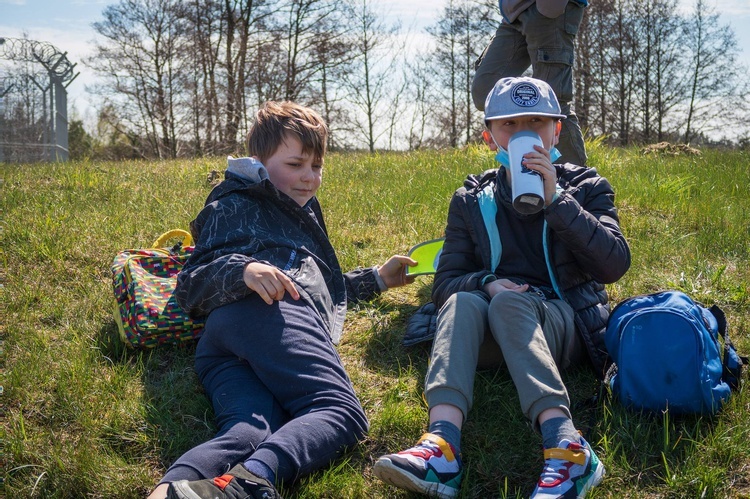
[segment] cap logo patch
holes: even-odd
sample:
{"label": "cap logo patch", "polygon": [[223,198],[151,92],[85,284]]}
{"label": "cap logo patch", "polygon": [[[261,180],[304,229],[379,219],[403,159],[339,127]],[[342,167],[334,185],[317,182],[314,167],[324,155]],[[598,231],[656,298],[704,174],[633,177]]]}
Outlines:
{"label": "cap logo patch", "polygon": [[536,86],[527,82],[523,82],[514,86],[511,91],[511,100],[517,105],[521,107],[533,107],[540,101],[540,93]]}

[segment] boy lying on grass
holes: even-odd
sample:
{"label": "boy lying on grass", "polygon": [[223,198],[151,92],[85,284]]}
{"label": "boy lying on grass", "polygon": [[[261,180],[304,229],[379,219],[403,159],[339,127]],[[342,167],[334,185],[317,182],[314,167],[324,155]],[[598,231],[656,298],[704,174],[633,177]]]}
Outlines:
{"label": "boy lying on grass", "polygon": [[[432,300],[439,309],[436,332],[423,392],[429,407],[429,428],[413,448],[379,458],[374,466],[374,474],[388,484],[446,499],[458,495],[464,469],[461,457],[461,428],[472,405],[475,369],[507,366],[519,396],[522,411],[543,438],[545,464],[532,496],[536,498],[579,498],[603,479],[604,469],[590,445],[573,425],[569,397],[559,371],[589,361],[602,374],[607,357],[603,338],[609,312],[604,284],[617,281],[630,268],[630,250],[621,232],[611,185],[594,170],[569,164],[552,164],[563,116],[551,86],[540,80],[528,78],[505,78],[498,81],[486,100],[484,139],[501,164],[500,168],[469,177],[455,193],[449,207],[444,245],[433,284]],[[533,214],[521,214],[513,208],[507,149],[511,137],[518,132],[536,132],[544,143],[523,155],[523,166],[541,176],[544,190],[543,210]]]}
{"label": "boy lying on grass", "polygon": [[289,102],[269,102],[258,112],[247,141],[250,158],[230,159],[224,182],[215,187],[191,227],[197,247],[179,275],[176,296],[179,304],[192,315],[208,316],[204,332],[196,348],[195,369],[214,408],[218,432],[214,438],[186,452],[169,469],[149,498],[279,498],[276,483],[289,482],[324,466],[362,438],[368,429],[368,422],[334,346],[341,336],[347,301],[366,300],[387,289],[414,281],[405,275],[405,266],[417,264],[410,257],[395,255],[382,265],[343,274],[328,236],[316,192],[320,188],[328,129],[320,116],[312,110]]}

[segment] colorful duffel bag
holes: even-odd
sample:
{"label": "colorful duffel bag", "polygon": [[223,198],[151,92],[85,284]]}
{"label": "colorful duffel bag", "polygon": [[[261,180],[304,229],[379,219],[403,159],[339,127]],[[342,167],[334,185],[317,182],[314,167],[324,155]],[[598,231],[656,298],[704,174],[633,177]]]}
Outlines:
{"label": "colorful duffel bag", "polygon": [[[204,327],[204,320],[191,318],[175,301],[174,294],[178,274],[193,251],[192,238],[188,232],[181,230],[172,230],[160,236],[149,249],[130,249],[120,252],[115,258],[111,268],[112,272],[115,301],[114,317],[117,323],[121,339],[130,347],[152,348],[162,344],[184,344],[198,339]],[[176,239],[177,243],[170,247],[166,244]]]}

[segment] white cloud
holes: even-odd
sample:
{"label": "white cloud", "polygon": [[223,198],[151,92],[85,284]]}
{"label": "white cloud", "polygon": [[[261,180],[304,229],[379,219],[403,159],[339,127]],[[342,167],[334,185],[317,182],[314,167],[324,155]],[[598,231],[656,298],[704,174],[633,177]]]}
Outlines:
{"label": "white cloud", "polygon": [[[705,7],[710,9],[728,19],[738,16],[742,17],[746,16],[750,16],[750,0],[737,0],[731,1],[709,0],[704,0]],[[678,5],[678,10],[683,13],[687,13],[692,12],[695,8],[696,0],[679,0]]]}

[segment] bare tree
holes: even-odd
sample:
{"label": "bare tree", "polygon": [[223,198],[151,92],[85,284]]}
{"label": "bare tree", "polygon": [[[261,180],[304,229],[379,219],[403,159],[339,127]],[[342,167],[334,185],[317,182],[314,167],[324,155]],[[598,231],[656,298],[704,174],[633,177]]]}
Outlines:
{"label": "bare tree", "polygon": [[449,4],[444,9],[441,17],[436,24],[427,30],[433,37],[437,45],[434,55],[435,68],[443,71],[438,71],[441,88],[445,93],[441,97],[445,98],[445,104],[438,106],[446,110],[437,120],[442,126],[443,133],[447,133],[447,145],[451,147],[458,147],[459,127],[459,97],[461,93],[460,84],[463,79],[459,73],[462,67],[459,54],[461,33],[457,20],[458,12],[454,0],[450,0]]}
{"label": "bare tree", "polygon": [[[432,43],[423,43],[407,63],[398,26],[388,26],[369,0],[121,0],[103,10],[103,19],[94,25],[99,38],[88,64],[102,75],[103,118],[119,141],[110,147],[119,154],[130,146],[142,156],[163,157],[224,153],[238,149],[240,137],[249,126],[256,107],[267,100],[293,99],[319,109],[330,125],[330,148],[367,147],[371,152],[380,147],[457,147],[475,140],[482,121],[469,95],[474,63],[499,19],[493,0],[451,0],[426,32]],[[715,137],[721,128],[742,127],[735,140],[749,133],[744,120],[749,100],[747,70],[737,62],[738,44],[731,30],[719,24],[718,15],[699,0],[692,15],[680,15],[675,0],[599,0],[588,7],[577,38],[576,109],[589,134],[604,134],[622,144],[681,136],[685,141]],[[49,117],[35,115],[37,107],[19,99],[6,102],[6,119],[22,120],[30,126]]]}
{"label": "bare tree", "polygon": [[645,68],[645,85],[644,120],[644,140],[649,143],[652,139],[652,128],[655,128],[656,138],[659,141],[665,140],[669,133],[666,124],[670,114],[686,93],[686,80],[682,77],[684,64],[682,48],[684,45],[683,18],[676,14],[677,0],[649,0],[643,5],[648,4],[647,26],[648,50]]}
{"label": "bare tree", "polygon": [[428,124],[432,109],[431,105],[433,90],[433,79],[431,75],[432,71],[427,60],[427,56],[418,51],[412,62],[405,65],[405,81],[407,85],[407,91],[411,93],[412,99],[411,111],[407,136],[407,142],[409,150],[417,150],[423,148],[426,142],[426,135],[428,131]]}
{"label": "bare tree", "polygon": [[405,78],[405,74],[401,74],[401,80],[399,81],[393,78],[393,81],[399,83],[391,91],[392,98],[388,110],[388,131],[387,150],[394,150],[396,146],[397,135],[399,134],[399,126],[403,113],[403,107],[411,102],[410,99],[407,99],[409,86]]}
{"label": "bare tree", "polygon": [[272,0],[195,0],[187,4],[182,4],[182,14],[187,20],[190,49],[184,55],[196,69],[190,80],[193,93],[192,102],[196,137],[205,136],[207,146],[211,152],[230,152],[237,149],[239,132],[246,126],[248,88],[256,88],[252,81],[256,74],[250,74],[247,70],[255,71],[255,57],[261,53],[258,47],[265,45],[271,37],[267,35],[265,21],[273,14],[275,6]]}
{"label": "bare tree", "polygon": [[47,159],[44,145],[50,143],[48,106],[49,92],[47,85],[47,75],[35,72],[35,68],[29,63],[17,63],[4,67],[0,81],[0,161],[41,161]]}
{"label": "bare tree", "polygon": [[388,99],[393,99],[394,95],[391,90],[400,86],[395,80],[400,74],[396,69],[399,51],[403,48],[397,44],[396,37],[401,25],[388,26],[377,16],[368,0],[356,0],[349,11],[354,29],[352,33],[354,58],[351,68],[344,77],[350,100],[358,113],[352,116],[351,123],[364,136],[369,152],[374,152],[379,138],[383,135],[389,133],[389,121],[385,119],[390,113]]}
{"label": "bare tree", "polygon": [[469,141],[479,121],[479,114],[474,108],[470,92],[474,63],[486,43],[486,33],[490,24],[487,20],[491,17],[486,4],[472,2],[468,0],[450,0],[435,25],[427,28],[428,33],[433,37],[436,47],[432,57],[433,67],[440,85],[441,94],[439,107],[444,111],[436,116],[441,129],[440,135],[445,138],[445,145],[456,147]]}
{"label": "bare tree", "polygon": [[642,21],[643,33],[641,37],[645,42],[643,52],[643,89],[642,93],[643,99],[643,118],[644,136],[647,141],[649,139],[651,132],[650,128],[651,124],[651,82],[650,73],[654,58],[652,54],[655,43],[655,34],[654,25],[656,21],[654,13],[654,2],[650,0],[641,1]]}
{"label": "bare tree", "polygon": [[222,127],[218,126],[220,121],[218,114],[220,108],[217,85],[217,67],[220,47],[223,39],[224,31],[221,27],[222,7],[218,0],[195,0],[183,4],[180,14],[186,21],[186,37],[192,48],[183,55],[193,70],[189,73],[186,89],[190,92],[190,101],[193,142],[193,152],[199,155],[217,153],[216,145],[221,141]]}
{"label": "bare tree", "polygon": [[579,116],[581,127],[591,134],[606,134],[610,132],[610,112],[611,70],[613,53],[612,48],[608,41],[613,37],[613,21],[616,0],[602,0],[592,3],[587,7],[577,35],[578,42],[576,46],[577,53],[575,58],[577,66],[575,73],[576,83],[576,112]]}
{"label": "bare tree", "polygon": [[93,24],[95,31],[104,39],[95,43],[95,52],[87,63],[104,78],[103,89],[109,100],[120,103],[123,112],[122,116],[136,132],[144,136],[149,147],[141,153],[161,158],[177,156],[178,103],[182,92],[182,68],[177,56],[183,26],[176,12],[174,0],[122,0],[117,4],[106,7],[103,12],[104,19]]}
{"label": "bare tree", "polygon": [[250,27],[255,20],[253,16],[253,0],[224,0],[224,12],[226,28],[224,59],[224,67],[226,74],[225,134],[225,148],[230,151],[236,148],[238,132],[241,118],[245,114],[244,101],[245,75]]}
{"label": "bare tree", "polygon": [[702,0],[696,0],[693,12],[685,26],[687,39],[686,45],[691,59],[689,77],[689,97],[686,103],[686,116],[684,124],[684,142],[688,143],[695,138],[698,133],[705,133],[738,123],[744,123],[748,105],[747,69],[737,63],[737,42],[733,32],[719,23],[719,15]]}
{"label": "bare tree", "polygon": [[637,90],[638,76],[637,67],[633,62],[638,60],[640,56],[639,40],[637,40],[634,19],[631,15],[634,0],[616,0],[615,4],[613,34],[615,39],[610,41],[614,46],[614,56],[611,61],[610,71],[613,75],[615,98],[614,106],[616,110],[617,128],[617,134],[620,145],[628,145],[630,141],[632,119],[636,112],[634,108],[634,95]]}
{"label": "bare tree", "polygon": [[[353,69],[357,53],[355,49],[355,26],[349,31],[342,29],[331,29],[328,36],[321,36],[317,38],[313,46],[313,59],[317,61],[319,71],[312,76],[314,85],[311,86],[311,101],[322,107],[321,111],[330,131],[328,138],[328,146],[332,149],[347,145],[349,139],[345,137],[344,130],[348,130],[351,103],[347,101],[348,95],[346,86],[347,76]],[[339,20],[338,16],[325,19],[329,23]]]}
{"label": "bare tree", "polygon": [[284,98],[288,100],[300,100],[305,94],[309,95],[313,82],[318,80],[320,69],[319,61],[315,56],[315,46],[321,43],[321,37],[330,37],[337,38],[344,27],[340,17],[344,10],[341,0],[289,0],[288,4],[280,13],[287,18],[281,25],[284,34],[283,41],[283,48],[286,58],[284,69],[286,77],[284,87]]}
{"label": "bare tree", "polygon": [[680,136],[685,140],[694,140],[697,134],[716,134],[718,129],[732,123],[742,126],[748,100],[746,68],[737,63],[737,43],[730,28],[719,25],[717,15],[701,0],[691,15],[680,15],[675,0],[603,0],[589,5],[579,34],[577,83],[577,93],[580,97],[577,106],[589,131],[615,137],[618,144],[626,145],[636,141],[663,140]]}
{"label": "bare tree", "polygon": [[247,90],[255,99],[255,107],[269,100],[280,100],[285,96],[286,75],[285,66],[287,57],[284,48],[284,36],[282,31],[276,28],[272,21],[269,25],[265,25],[251,33],[251,42],[250,47],[252,56],[248,73]]}

